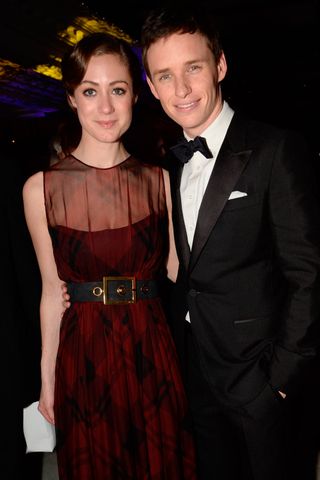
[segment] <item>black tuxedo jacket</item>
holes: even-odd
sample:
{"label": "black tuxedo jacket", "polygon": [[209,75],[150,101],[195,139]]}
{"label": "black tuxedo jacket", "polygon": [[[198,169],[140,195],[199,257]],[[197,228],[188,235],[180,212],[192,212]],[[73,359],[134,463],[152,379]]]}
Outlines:
{"label": "black tuxedo jacket", "polygon": [[[317,180],[313,163],[302,140],[295,134],[243,118],[235,113],[218,156],[201,205],[191,252],[188,244],[181,205],[180,186],[182,165],[172,172],[173,218],[176,244],[180,263],[178,278],[175,288],[173,330],[179,350],[183,357],[183,337],[186,311],[190,312],[192,328],[198,345],[203,372],[217,398],[232,406],[244,405],[252,400],[268,382],[275,389],[289,393],[308,361],[315,356],[319,345],[320,255],[320,215]],[[240,198],[228,199],[233,191],[247,193]]]}

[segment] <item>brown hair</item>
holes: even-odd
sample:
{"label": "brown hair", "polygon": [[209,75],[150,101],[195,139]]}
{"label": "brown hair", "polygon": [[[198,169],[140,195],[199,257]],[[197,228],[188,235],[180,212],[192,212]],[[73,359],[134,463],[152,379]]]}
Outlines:
{"label": "brown hair", "polygon": [[72,51],[65,56],[62,62],[62,74],[64,86],[68,95],[73,95],[76,88],[81,82],[87,69],[91,57],[104,54],[114,54],[119,56],[127,66],[133,82],[133,92],[136,96],[141,89],[142,75],[141,66],[138,58],[134,52],[128,42],[103,32],[98,32],[86,36],[76,44]]}
{"label": "brown hair", "polygon": [[147,53],[150,46],[161,38],[165,38],[175,33],[188,33],[192,34],[198,32],[207,39],[208,45],[215,58],[216,62],[218,62],[223,52],[220,42],[219,33],[211,14],[195,8],[191,10],[186,7],[182,8],[177,6],[159,8],[152,10],[145,19],[142,29],[141,37],[142,57],[145,70],[148,76],[150,75],[147,59]]}

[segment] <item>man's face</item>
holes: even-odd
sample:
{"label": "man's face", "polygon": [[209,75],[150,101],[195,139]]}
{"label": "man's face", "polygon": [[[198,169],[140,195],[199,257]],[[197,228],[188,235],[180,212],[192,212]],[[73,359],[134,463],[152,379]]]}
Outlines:
{"label": "man's face", "polygon": [[187,33],[177,33],[161,39],[152,44],[147,53],[147,58],[150,74],[148,81],[149,86],[153,94],[160,102],[167,115],[182,127],[185,132],[191,137],[199,135],[208,127],[221,111],[222,101],[219,83],[225,76],[227,68],[223,53],[217,64],[204,36],[198,33],[191,34]]}

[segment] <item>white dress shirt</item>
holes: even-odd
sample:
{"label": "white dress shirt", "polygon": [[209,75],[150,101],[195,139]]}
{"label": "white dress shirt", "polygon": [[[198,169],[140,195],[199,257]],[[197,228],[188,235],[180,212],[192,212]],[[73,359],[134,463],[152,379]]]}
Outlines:
{"label": "white dress shirt", "polygon": [[[196,151],[188,163],[184,165],[181,179],[180,190],[183,216],[189,245],[191,250],[200,206],[218,154],[226,134],[233,116],[234,112],[230,107],[227,102],[224,102],[222,110],[212,124],[200,135],[206,139],[209,148],[213,155],[213,158],[206,159],[201,152]],[[190,321],[189,311],[185,320]],[[192,139],[184,134],[187,140]]]}

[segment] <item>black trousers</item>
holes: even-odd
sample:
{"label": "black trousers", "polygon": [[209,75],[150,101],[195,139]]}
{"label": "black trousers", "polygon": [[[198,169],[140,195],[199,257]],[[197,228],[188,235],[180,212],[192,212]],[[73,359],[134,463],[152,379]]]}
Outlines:
{"label": "black trousers", "polygon": [[[268,384],[255,400],[243,408],[235,409],[227,408],[218,402],[202,373],[199,360],[198,347],[196,343],[190,326],[186,326],[186,346],[188,363],[187,370],[186,385],[194,431],[199,473],[199,480],[292,480],[292,468],[293,460],[290,445],[292,443],[294,428],[288,429],[288,402],[270,388]],[[305,480],[303,475],[299,480]]]}

